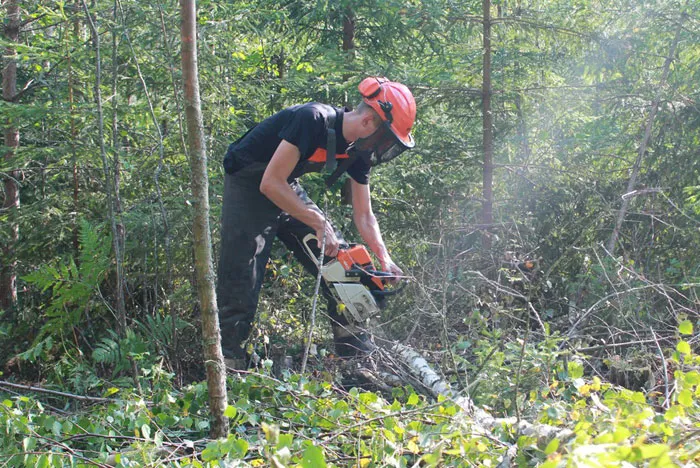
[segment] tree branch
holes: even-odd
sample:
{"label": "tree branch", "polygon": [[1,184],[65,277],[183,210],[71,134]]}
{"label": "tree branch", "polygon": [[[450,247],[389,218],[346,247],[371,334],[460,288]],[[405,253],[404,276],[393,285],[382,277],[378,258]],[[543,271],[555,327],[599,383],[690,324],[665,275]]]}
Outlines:
{"label": "tree branch", "polygon": [[34,386],[18,384],[5,381],[0,381],[0,386],[12,388],[31,392],[35,392],[73,399],[81,401],[103,403],[115,402],[120,400],[98,397],[93,397],[73,394],[65,392],[56,391]]}

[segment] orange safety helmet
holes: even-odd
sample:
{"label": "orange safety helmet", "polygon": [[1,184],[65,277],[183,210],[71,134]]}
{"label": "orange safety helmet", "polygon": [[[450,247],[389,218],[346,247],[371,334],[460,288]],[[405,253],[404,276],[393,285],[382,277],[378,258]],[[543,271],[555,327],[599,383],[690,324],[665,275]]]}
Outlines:
{"label": "orange safety helmet", "polygon": [[383,121],[387,123],[392,133],[406,149],[412,148],[416,145],[411,134],[411,130],[416,118],[416,103],[411,91],[403,84],[391,81],[384,77],[367,77],[359,84],[358,89],[363,98],[364,102],[374,109]]}

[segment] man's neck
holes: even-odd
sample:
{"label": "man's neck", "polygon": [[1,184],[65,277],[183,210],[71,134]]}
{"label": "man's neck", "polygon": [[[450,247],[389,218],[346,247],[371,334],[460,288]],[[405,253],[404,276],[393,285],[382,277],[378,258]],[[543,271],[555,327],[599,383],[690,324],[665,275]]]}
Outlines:
{"label": "man's neck", "polygon": [[344,112],[344,115],[342,125],[342,132],[344,137],[348,143],[354,142],[357,138],[357,132],[356,128],[359,121],[360,115],[354,111]]}

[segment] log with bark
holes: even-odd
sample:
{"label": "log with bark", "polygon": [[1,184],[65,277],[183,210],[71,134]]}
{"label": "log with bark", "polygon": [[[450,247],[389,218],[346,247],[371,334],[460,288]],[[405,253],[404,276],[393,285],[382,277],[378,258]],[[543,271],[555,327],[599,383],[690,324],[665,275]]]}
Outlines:
{"label": "log with bark", "polygon": [[[496,418],[483,409],[475,405],[467,391],[457,391],[441,373],[435,370],[425,357],[409,346],[396,342],[381,340],[384,344],[379,344],[377,349],[366,358],[359,359],[345,369],[355,373],[358,379],[363,379],[376,387],[380,391],[403,385],[410,385],[421,393],[433,399],[444,398],[452,402],[462,410],[456,417],[461,418],[462,422],[470,425],[475,432],[490,437],[497,437],[493,434],[497,429],[506,428],[516,437],[525,436],[536,439],[538,443],[543,446],[553,439],[566,441],[575,435],[570,429],[543,424],[536,424],[516,417]],[[512,459],[517,453],[517,444],[509,444],[500,466],[509,466]]]}

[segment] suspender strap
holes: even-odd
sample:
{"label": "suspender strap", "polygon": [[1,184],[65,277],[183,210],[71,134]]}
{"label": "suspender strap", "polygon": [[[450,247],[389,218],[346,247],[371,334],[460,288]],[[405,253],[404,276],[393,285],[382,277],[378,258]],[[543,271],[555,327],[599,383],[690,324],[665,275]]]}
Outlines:
{"label": "suspender strap", "polygon": [[327,172],[333,172],[337,168],[336,153],[337,146],[336,139],[336,133],[335,129],[336,115],[335,109],[333,109],[331,113],[327,118],[327,131],[326,154],[326,161],[325,168]]}
{"label": "suspender strap", "polygon": [[339,164],[336,157],[337,145],[335,125],[337,115],[334,108],[327,118],[327,131],[326,154],[326,161],[325,168],[326,172],[331,174],[325,180],[326,187],[330,189],[345,171],[350,167],[357,157],[357,152],[353,151],[348,155],[349,157],[345,159]]}
{"label": "suspender strap", "polygon": [[328,176],[325,180],[326,185],[329,190],[340,177],[352,164],[356,159],[358,155],[357,151],[352,151],[348,158],[344,159],[338,166],[333,173]]}

